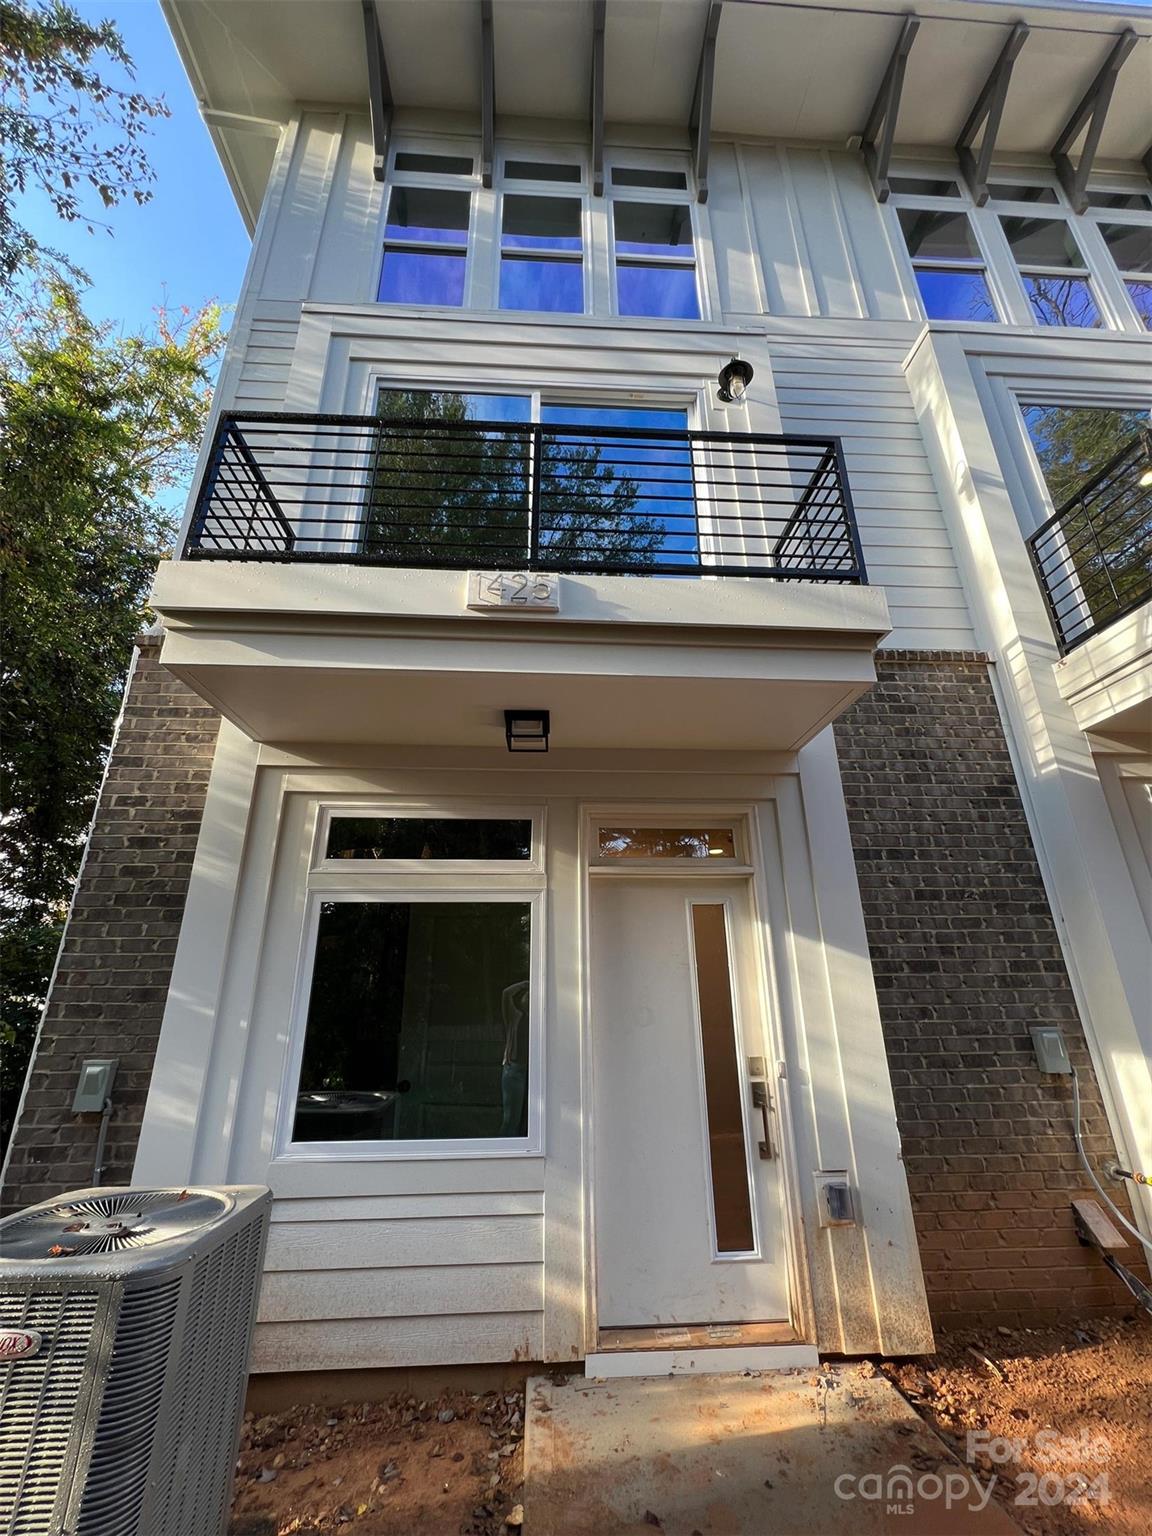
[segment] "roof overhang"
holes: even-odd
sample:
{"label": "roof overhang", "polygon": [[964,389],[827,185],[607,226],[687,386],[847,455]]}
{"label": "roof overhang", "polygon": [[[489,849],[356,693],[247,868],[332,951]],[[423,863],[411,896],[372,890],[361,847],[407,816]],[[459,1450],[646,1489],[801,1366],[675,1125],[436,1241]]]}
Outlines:
{"label": "roof overhang", "polygon": [[[717,27],[714,0],[608,0],[603,17],[603,116],[607,123],[669,125],[697,137],[702,62],[710,71],[711,134],[841,145],[857,142],[868,122],[909,10],[920,22],[902,82],[893,141],[906,150],[953,150],[1017,23],[1024,21],[1030,33],[1014,64],[995,139],[1003,157],[1048,157],[1125,29],[1135,34],[1135,47],[1116,80],[1096,154],[1098,163],[1135,166],[1151,147],[1152,15],[1146,7],[1067,3],[1015,4],[1002,0],[823,0],[818,5],[781,0],[725,0]],[[253,223],[270,172],[278,130],[302,104],[369,112],[370,89],[363,0],[161,0],[205,117],[244,214]],[[490,8],[491,61],[486,69],[484,6],[479,0],[373,0],[394,108],[440,109],[472,115],[479,133],[487,80],[498,117],[570,119],[591,133],[595,0],[494,0]]]}

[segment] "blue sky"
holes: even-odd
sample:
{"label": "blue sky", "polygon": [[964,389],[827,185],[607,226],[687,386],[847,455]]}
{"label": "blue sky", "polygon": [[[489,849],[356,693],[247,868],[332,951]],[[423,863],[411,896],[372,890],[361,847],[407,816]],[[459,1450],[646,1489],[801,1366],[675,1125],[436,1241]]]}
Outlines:
{"label": "blue sky", "polygon": [[[172,116],[155,120],[145,146],[157,176],[152,201],[140,207],[130,200],[103,214],[94,195],[91,211],[112,226],[112,236],[97,227],[91,236],[82,222],[70,225],[59,222],[45,198],[28,196],[21,214],[42,242],[64,252],[87,271],[93,282],[84,299],[90,315],[128,330],[146,327],[159,305],[196,307],[212,298],[230,306],[238,297],[250,242],[156,0],[73,0],[86,20],[113,19],[135,64],[137,88],[150,96],[164,96]],[[100,71],[115,84],[122,84],[119,71],[100,60]]]}

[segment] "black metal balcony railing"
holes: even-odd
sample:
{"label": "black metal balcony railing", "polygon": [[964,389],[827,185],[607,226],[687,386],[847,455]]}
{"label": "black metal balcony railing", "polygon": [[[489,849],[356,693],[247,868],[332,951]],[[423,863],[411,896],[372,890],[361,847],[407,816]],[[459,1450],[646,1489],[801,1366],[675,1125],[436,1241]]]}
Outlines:
{"label": "black metal balcony railing", "polygon": [[1150,465],[1146,434],[1135,437],[1074,493],[1027,541],[1061,652],[1067,652],[1152,598],[1152,486],[1140,484]]}
{"label": "black metal balcony railing", "polygon": [[594,426],[251,413],[222,416],[185,547],[186,557],[240,560],[320,561],[443,568],[536,569],[658,575],[724,574],[859,584],[867,580],[838,439],[674,431]]}

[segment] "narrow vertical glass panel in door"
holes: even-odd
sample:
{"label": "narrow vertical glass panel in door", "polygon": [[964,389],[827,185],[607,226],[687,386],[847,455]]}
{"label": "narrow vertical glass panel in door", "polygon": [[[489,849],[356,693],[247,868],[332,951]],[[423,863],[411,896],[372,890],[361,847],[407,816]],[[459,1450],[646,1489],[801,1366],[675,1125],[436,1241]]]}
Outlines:
{"label": "narrow vertical glass panel in door", "polygon": [[293,1136],[294,1141],[415,1141],[525,1137],[528,1125],[530,905],[518,901],[324,901],[320,913]]}
{"label": "narrow vertical glass panel in door", "polygon": [[754,1252],[755,1245],[733,1000],[726,909],[722,903],[693,903],[691,908],[694,957],[704,1077],[716,1249],[720,1255]]}
{"label": "narrow vertical glass panel in door", "polygon": [[699,562],[699,545],[691,446],[685,435],[688,415],[684,409],[545,403],[540,416],[545,429],[541,443],[540,550],[547,563],[620,572],[685,568],[685,574]]}
{"label": "narrow vertical glass panel in door", "polygon": [[369,506],[362,552],[386,563],[436,568],[518,564],[527,557],[530,459],[530,433],[519,425],[530,421],[531,397],[446,390],[385,389],[378,395],[377,412],[381,420],[367,472],[369,483]]}

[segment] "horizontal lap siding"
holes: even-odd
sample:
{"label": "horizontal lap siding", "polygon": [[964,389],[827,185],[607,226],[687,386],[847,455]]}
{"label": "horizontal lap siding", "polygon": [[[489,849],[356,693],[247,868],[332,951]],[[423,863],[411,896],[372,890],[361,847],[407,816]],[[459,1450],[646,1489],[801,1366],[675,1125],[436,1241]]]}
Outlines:
{"label": "horizontal lap siding", "polygon": [[825,348],[771,339],[773,374],[784,432],[835,434],[841,438],[870,582],[886,590],[895,629],[887,644],[935,648],[970,648],[975,644],[966,601],[902,365],[902,347],[843,345],[831,338]]}
{"label": "horizontal lap siding", "polygon": [[295,317],[278,314],[263,314],[259,305],[250,326],[235,384],[226,408],[240,412],[248,410],[279,410],[285,405],[289,375],[298,334],[299,306],[277,305],[276,310],[291,308]]}
{"label": "horizontal lap siding", "polygon": [[[540,1358],[542,1350],[544,1228],[541,1190],[486,1191],[482,1192],[352,1194],[330,1199],[304,1194],[274,1202],[257,1330],[255,1369],[264,1371],[468,1363]],[[331,1164],[325,1182],[332,1187]]]}

